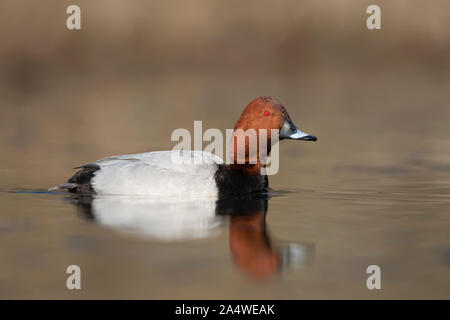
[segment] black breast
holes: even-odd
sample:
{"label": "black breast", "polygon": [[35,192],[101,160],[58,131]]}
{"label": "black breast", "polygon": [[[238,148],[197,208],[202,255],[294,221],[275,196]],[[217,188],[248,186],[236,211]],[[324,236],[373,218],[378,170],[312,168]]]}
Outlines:
{"label": "black breast", "polygon": [[257,194],[268,191],[268,179],[266,175],[249,175],[242,171],[228,168],[226,165],[220,164],[214,176],[219,193],[219,198],[233,197],[237,196]]}

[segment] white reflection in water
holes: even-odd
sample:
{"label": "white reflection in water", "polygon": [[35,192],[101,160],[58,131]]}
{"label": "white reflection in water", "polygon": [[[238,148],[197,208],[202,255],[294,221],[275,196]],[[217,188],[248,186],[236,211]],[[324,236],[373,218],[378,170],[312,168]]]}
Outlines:
{"label": "white reflection in water", "polygon": [[118,196],[102,196],[100,197],[95,197],[92,202],[92,214],[97,222],[108,227],[121,231],[134,232],[144,236],[163,241],[168,241],[194,239],[211,237],[221,232],[219,227],[223,221],[223,217],[216,215],[215,211],[216,203],[216,199],[191,199],[187,200],[183,199]]}

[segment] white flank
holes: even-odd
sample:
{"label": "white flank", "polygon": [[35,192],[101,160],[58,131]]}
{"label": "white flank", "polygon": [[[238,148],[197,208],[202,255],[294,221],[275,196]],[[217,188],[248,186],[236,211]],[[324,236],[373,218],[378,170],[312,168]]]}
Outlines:
{"label": "white flank", "polygon": [[153,195],[194,197],[217,196],[218,192],[214,177],[218,165],[224,161],[208,152],[179,150],[177,151],[160,151],[111,157],[100,160],[92,163],[100,166],[100,170],[96,171],[92,183],[94,190],[100,195]]}

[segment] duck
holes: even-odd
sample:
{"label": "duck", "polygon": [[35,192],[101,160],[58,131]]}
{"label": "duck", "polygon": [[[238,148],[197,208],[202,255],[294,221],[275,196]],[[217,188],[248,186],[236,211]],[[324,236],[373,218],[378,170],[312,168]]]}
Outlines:
{"label": "duck", "polygon": [[[267,151],[269,155],[273,140],[279,141],[284,140],[317,141],[317,137],[299,130],[292,121],[284,105],[273,96],[261,96],[252,100],[244,109],[235,125],[230,151],[235,159],[242,157],[242,161],[233,161],[227,164],[219,157],[208,152],[195,150],[181,150],[157,151],[108,157],[81,165],[74,168],[79,170],[64,183],[49,189],[53,190],[63,190],[72,193],[88,195],[147,195],[177,197],[210,197],[221,198],[252,195],[268,192],[268,176],[264,174],[265,160],[260,156],[259,143],[257,147],[256,158],[251,155],[250,146],[255,137],[250,135],[243,143],[238,143],[238,137],[236,133],[253,129],[258,134],[263,128],[272,134],[266,134],[267,144]],[[272,132],[277,135],[274,140]]]}

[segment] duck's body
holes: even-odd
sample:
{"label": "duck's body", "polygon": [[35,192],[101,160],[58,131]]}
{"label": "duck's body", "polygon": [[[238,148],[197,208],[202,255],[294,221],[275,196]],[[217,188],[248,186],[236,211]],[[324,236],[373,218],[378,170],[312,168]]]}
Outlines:
{"label": "duck's body", "polygon": [[[190,196],[217,196],[218,189],[214,180],[214,174],[218,167],[223,161],[210,153],[198,151],[157,151],[144,153],[110,157],[80,166],[80,174],[69,179],[68,183],[74,183],[71,189],[77,188],[79,193],[93,192],[101,194],[148,195],[146,194],[173,196],[185,195]],[[92,176],[89,180],[88,174]]]}
{"label": "duck's body", "polygon": [[[245,189],[245,193],[263,191],[267,186],[267,179],[262,176],[257,175],[250,177],[227,168],[222,159],[210,153],[201,151],[177,150],[179,151],[159,151],[109,157],[77,167],[81,169],[65,183],[54,188],[61,189],[67,189],[72,192],[86,194],[113,195],[162,195],[166,196],[211,197],[238,194]],[[236,189],[237,184],[241,187]]]}
{"label": "duck's body", "polygon": [[[110,157],[76,167],[80,170],[65,183],[52,189],[65,189],[71,192],[86,194],[141,195],[204,197],[202,196],[218,197],[233,196],[266,191],[268,186],[267,176],[260,173],[265,164],[261,162],[259,146],[257,152],[256,163],[251,162],[249,147],[251,136],[241,146],[237,142],[236,134],[232,151],[235,159],[242,155],[245,161],[241,164],[237,163],[225,164],[222,159],[207,152],[183,150],[171,151],[160,151]],[[294,126],[285,108],[274,97],[259,97],[251,102],[245,109],[235,126],[235,130],[240,129],[246,130],[251,129],[258,131],[262,129],[271,130],[279,130],[279,139],[316,140],[313,136],[303,133]],[[271,136],[269,132],[268,139],[268,152],[270,152]]]}

